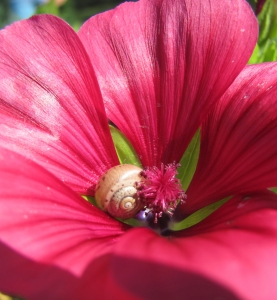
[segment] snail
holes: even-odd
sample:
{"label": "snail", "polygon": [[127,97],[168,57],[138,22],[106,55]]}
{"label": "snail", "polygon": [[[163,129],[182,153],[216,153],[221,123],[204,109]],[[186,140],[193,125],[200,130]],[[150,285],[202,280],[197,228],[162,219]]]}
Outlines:
{"label": "snail", "polygon": [[139,198],[136,195],[137,191],[136,187],[136,183],[141,181],[143,177],[139,174],[142,172],[142,169],[136,166],[128,164],[114,166],[101,176],[96,187],[95,198],[97,205],[104,211],[108,213],[112,216],[116,218],[127,219],[134,217],[142,208],[143,210],[143,205]]}

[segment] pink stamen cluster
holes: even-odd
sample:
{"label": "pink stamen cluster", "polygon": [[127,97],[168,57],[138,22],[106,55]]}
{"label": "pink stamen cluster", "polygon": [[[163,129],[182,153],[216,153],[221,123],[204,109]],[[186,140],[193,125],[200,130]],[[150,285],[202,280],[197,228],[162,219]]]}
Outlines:
{"label": "pink stamen cluster", "polygon": [[183,190],[179,179],[176,178],[177,172],[177,168],[181,165],[174,163],[165,166],[162,164],[160,169],[156,167],[149,167],[142,171],[141,175],[146,179],[141,182],[137,183],[137,188],[138,190],[137,195],[141,198],[145,205],[148,210],[147,214],[151,212],[154,216],[154,222],[157,223],[159,218],[161,217],[163,213],[168,213],[171,217],[178,203],[184,203],[187,196]]}

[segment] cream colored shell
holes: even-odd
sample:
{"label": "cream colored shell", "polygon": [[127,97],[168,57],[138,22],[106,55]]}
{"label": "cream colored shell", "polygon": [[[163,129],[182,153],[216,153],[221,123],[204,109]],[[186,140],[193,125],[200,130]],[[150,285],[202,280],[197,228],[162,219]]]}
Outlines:
{"label": "cream colored shell", "polygon": [[110,169],[100,178],[98,183],[96,187],[95,199],[98,206],[104,211],[108,212],[112,216],[116,218],[128,219],[134,217],[143,207],[141,201],[135,195],[137,191],[136,186],[136,182],[140,182],[142,178],[140,174],[142,169],[136,166],[127,164],[123,164],[114,167]]}

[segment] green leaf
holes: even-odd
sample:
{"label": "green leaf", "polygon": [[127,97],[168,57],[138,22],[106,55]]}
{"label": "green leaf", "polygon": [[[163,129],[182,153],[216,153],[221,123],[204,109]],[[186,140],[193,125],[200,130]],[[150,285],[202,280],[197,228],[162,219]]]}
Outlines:
{"label": "green leaf", "polygon": [[128,219],[126,220],[118,218],[116,219],[121,222],[131,226],[134,227],[147,227],[147,223],[142,221],[137,220],[134,218]]}
{"label": "green leaf", "polygon": [[264,5],[262,10],[258,17],[260,33],[259,31],[259,38],[258,42],[260,46],[261,45],[265,44],[268,39],[273,39],[277,37],[277,5],[276,1],[268,0],[267,0]]}
{"label": "green leaf", "polygon": [[265,43],[265,44],[261,46],[257,45],[256,46],[252,55],[248,63],[251,64],[257,63],[268,62],[276,61],[277,59],[277,39],[268,39]]}
{"label": "green leaf", "polygon": [[82,198],[89,202],[93,205],[97,207],[98,207],[96,203],[95,198],[91,196],[82,195]]}
{"label": "green leaf", "polygon": [[110,125],[110,129],[112,137],[119,160],[121,164],[130,164],[135,165],[139,167],[141,167],[141,163],[138,156],[133,147],[129,141],[123,133],[114,127]]}
{"label": "green leaf", "polygon": [[182,184],[183,189],[186,191],[192,179],[195,172],[198,161],[200,149],[200,128],[196,133],[192,139],[185,152],[180,162],[181,166],[178,170],[178,176],[177,176],[180,180]]}
{"label": "green leaf", "polygon": [[277,188],[271,188],[268,190],[270,190],[275,193],[277,193]]}
{"label": "green leaf", "polygon": [[260,49],[258,44],[257,43],[252,54],[248,62],[248,64],[255,64],[260,62]]}
{"label": "green leaf", "polygon": [[261,54],[262,54],[260,58],[260,62],[267,62],[276,61],[277,59],[277,55],[276,40],[274,39],[271,39],[267,40],[264,46],[261,50]]}
{"label": "green leaf", "polygon": [[277,59],[277,2],[272,0],[267,0],[264,5],[262,10],[258,16],[259,26],[259,37],[258,42],[250,59],[248,63],[251,64],[276,61]]}
{"label": "green leaf", "polygon": [[170,229],[176,231],[182,230],[190,227],[198,223],[203,220],[215,211],[221,206],[228,201],[231,197],[228,197],[221,200],[211,204],[199,210],[192,214],[182,221],[178,223],[174,223],[170,224]]}

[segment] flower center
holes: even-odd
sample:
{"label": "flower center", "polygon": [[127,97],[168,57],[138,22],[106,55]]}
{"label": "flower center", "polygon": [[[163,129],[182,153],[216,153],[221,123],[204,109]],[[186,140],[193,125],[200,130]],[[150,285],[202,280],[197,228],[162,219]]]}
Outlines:
{"label": "flower center", "polygon": [[178,203],[184,203],[187,197],[181,186],[180,180],[176,178],[177,173],[177,169],[181,164],[172,163],[167,165],[162,164],[160,169],[156,167],[149,167],[143,170],[140,175],[145,179],[141,181],[136,183],[137,190],[137,195],[142,201],[142,202],[147,209],[146,215],[152,213],[154,217],[154,223],[158,223],[158,218],[162,217],[163,213],[168,213],[171,217]]}

